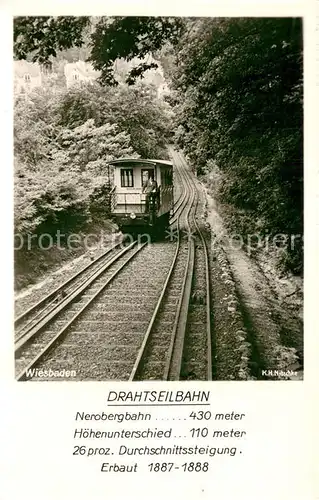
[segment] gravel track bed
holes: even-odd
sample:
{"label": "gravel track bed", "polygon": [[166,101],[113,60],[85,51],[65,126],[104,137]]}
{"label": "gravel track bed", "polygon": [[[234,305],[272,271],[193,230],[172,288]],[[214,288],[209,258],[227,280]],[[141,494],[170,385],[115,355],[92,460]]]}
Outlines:
{"label": "gravel track bed", "polygon": [[[186,266],[188,250],[187,246],[183,245],[180,249],[168,286],[156,319],[149,337],[147,345],[138,371],[134,380],[152,380],[160,376],[158,367],[156,364],[156,373],[154,373],[152,368],[154,360],[161,363],[165,366],[166,359],[171,340],[178,304],[178,299],[181,293]],[[164,337],[162,334],[163,328],[165,332]],[[173,291],[173,299],[170,298]],[[163,371],[160,378],[163,379]],[[159,336],[161,339],[159,344]]]}
{"label": "gravel track bed", "polygon": [[[120,345],[124,344],[127,345],[133,345],[138,344],[142,342],[144,336],[144,332],[147,327],[147,323],[142,324],[140,323],[139,327],[134,331],[130,330],[126,332],[123,328],[123,331],[119,332],[115,324],[112,332],[110,327],[105,331],[102,330],[94,333],[94,342],[97,341],[97,342],[102,341],[106,346],[115,344]],[[68,346],[66,345],[77,343],[79,339],[85,339],[85,344],[91,346],[92,342],[92,330],[84,330],[80,331],[70,331],[65,342],[62,344]],[[82,345],[84,345],[84,340],[82,340]]]}
{"label": "gravel track bed", "polygon": [[[236,288],[227,258],[221,245],[212,240],[212,235],[216,236],[210,230],[210,225],[206,222],[208,201],[201,184],[196,180],[194,181],[200,193],[200,208],[197,220],[207,245],[209,259],[211,294],[214,322],[212,334],[213,378],[220,380],[247,380],[254,379],[256,367],[261,365],[260,355],[253,340],[246,329]],[[185,360],[184,370],[188,375],[188,379],[203,379],[201,375],[202,371],[196,353],[206,353],[207,347],[205,348],[206,339],[199,335],[196,342],[196,328],[194,328],[194,341],[188,335],[186,345],[186,351],[188,355]],[[201,293],[205,285],[203,252],[201,257],[196,259],[195,287],[199,288]],[[206,314],[201,316],[201,312],[196,312],[196,307],[190,310],[189,318],[193,318],[197,322],[201,321],[206,325]]]}
{"label": "gravel track bed", "polygon": [[[93,310],[87,312],[86,316],[86,321],[93,322],[93,323],[100,322],[104,323],[109,321],[120,322],[123,317],[122,311],[107,311],[109,312],[101,311],[97,311]],[[140,322],[143,321],[147,322],[152,312],[152,308],[148,304],[148,308],[143,310],[132,310],[130,313],[131,320]]]}
{"label": "gravel track bed", "polygon": [[[92,262],[91,258],[97,259],[113,245],[111,244],[101,248],[93,249],[88,253],[76,258],[64,265],[56,271],[49,274],[47,278],[34,285],[31,285],[16,294],[15,303],[15,317],[20,315],[29,308],[33,306],[45,296],[52,292],[52,290],[60,286],[79,272],[83,270],[86,266]],[[116,242],[121,240],[121,236],[119,232],[116,236]],[[113,234],[113,241],[115,244],[115,238]],[[95,267],[100,263],[96,263]]]}
{"label": "gravel track bed", "polygon": [[[62,327],[66,325],[72,318],[74,314],[74,309],[73,311],[74,304],[70,304],[67,309],[62,311],[39,333],[23,347],[22,347],[16,360],[16,373],[21,371],[21,365],[24,369],[38,353],[42,349],[49,343]],[[92,289],[97,290],[97,281],[101,287],[116,269],[119,269],[122,263],[127,261],[135,252],[134,248],[126,253],[121,259],[112,266],[112,270],[107,271],[95,282],[91,285]],[[81,307],[90,300],[88,295],[82,296],[77,299],[77,306]]]}
{"label": "gravel track bed", "polygon": [[[120,302],[124,306],[128,306],[133,302],[131,301],[136,299],[136,291],[134,294],[120,295],[120,293],[117,297],[103,296],[103,303],[96,304],[96,310],[98,311],[102,310],[107,306],[117,305]],[[156,294],[149,293],[147,297],[139,297],[139,307],[145,308],[149,306],[149,298],[155,299],[158,295]]]}
{"label": "gravel track bed", "polygon": [[130,320],[128,325],[128,319],[121,321],[107,321],[101,322],[97,321],[95,322],[83,320],[80,321],[80,325],[78,324],[73,327],[79,330],[80,328],[87,332],[87,331],[91,332],[91,335],[95,335],[96,333],[101,332],[106,333],[112,335],[119,334],[122,338],[128,331],[132,334],[139,333],[143,332],[146,327],[147,329],[148,321],[138,321]]}
{"label": "gravel track bed", "polygon": [[143,369],[144,376],[143,380],[163,380],[163,375],[165,368],[165,363],[163,360],[162,362],[156,363],[150,363],[146,366],[144,370]]}
{"label": "gravel track bed", "polygon": [[[207,345],[206,338],[201,335],[192,335],[186,345],[187,357],[185,358],[193,363],[197,362],[200,366],[204,364],[203,361],[206,357],[207,349]],[[206,371],[204,369],[203,373],[205,378]],[[203,367],[206,368],[206,366]],[[201,374],[196,374],[199,375]]]}
{"label": "gravel track bed", "polygon": [[153,364],[151,363],[158,362],[165,363],[167,355],[167,346],[165,345],[159,345],[157,344],[152,346],[152,341],[151,339],[150,344],[146,350],[145,355],[145,359],[147,360],[146,365]]}
{"label": "gravel track bed", "polygon": [[206,331],[206,305],[200,305],[190,304],[189,309],[188,315],[189,317],[188,325],[188,329],[193,331],[193,329],[196,333],[199,327],[203,332]]}
{"label": "gravel track bed", "polygon": [[[72,366],[72,370],[77,365],[83,363],[83,348],[90,349],[90,344],[88,341],[85,345],[76,343],[68,343],[68,350],[66,350],[64,343],[60,344],[55,350],[54,354],[48,354],[43,360],[42,365],[47,369],[56,370],[56,366],[59,366],[59,369]],[[139,344],[131,345],[128,347],[119,346],[108,347],[102,339],[99,343],[95,338],[94,345],[94,359],[103,359],[107,357],[111,363],[119,362],[124,363],[133,364],[137,356]]]}
{"label": "gravel track bed", "polygon": [[[66,356],[70,363],[68,368],[76,371],[78,380],[104,380],[117,379],[123,380],[128,379],[149,322],[167,275],[175,250],[175,245],[170,243],[148,244],[121,273],[119,279],[115,278],[88,311],[84,311],[80,317],[70,329],[64,341],[51,352],[37,365],[41,369],[60,369],[60,364]],[[132,296],[132,301],[128,302],[109,300],[111,295],[114,298],[118,296],[122,297],[128,293]],[[149,314],[141,308],[139,299],[142,295],[144,304],[148,303]],[[115,345],[122,346],[129,341],[129,348],[125,351],[120,348],[116,351]],[[78,342],[79,335],[81,335],[81,343]],[[97,314],[95,307],[99,305]],[[83,329],[86,334],[80,334]],[[108,348],[108,343],[114,347]]]}
{"label": "gravel track bed", "polygon": [[[71,368],[76,371],[77,377],[70,379],[65,379],[63,380],[82,381],[98,381],[117,380],[120,374],[121,380],[128,380],[131,372],[130,366],[126,363],[108,363],[106,366],[104,363],[104,355],[99,359],[91,358],[87,361],[82,359],[81,364],[81,370],[79,373],[75,368]],[[42,381],[43,379],[34,378],[30,380],[37,381]],[[62,380],[64,379],[54,379],[54,381]],[[54,369],[59,369],[56,364]],[[69,363],[67,369],[70,369]],[[48,380],[52,382],[53,378]]]}
{"label": "gravel track bed", "polygon": [[[57,318],[62,321],[67,321],[71,318],[74,311],[74,305],[77,305],[78,309],[93,296],[106,281],[111,277],[114,272],[120,268],[122,263],[127,260],[135,253],[136,249],[133,248],[127,252],[127,253],[111,266],[111,268],[102,273],[87,289],[76,297],[71,303],[67,305],[65,311],[64,310],[58,313]],[[24,326],[20,327],[15,332],[16,336],[20,334],[24,330]],[[118,251],[115,253],[111,252],[113,256],[119,252]],[[48,312],[52,310],[50,308]],[[32,319],[31,321],[31,327],[32,325]],[[30,321],[28,320],[26,324]]]}
{"label": "gravel track bed", "polygon": [[[195,248],[195,259],[189,308],[187,314],[187,324],[185,334],[183,341],[183,354],[180,378],[186,380],[189,378],[194,379],[193,365],[196,361],[196,368],[197,372],[195,378],[201,380],[205,380],[207,376],[207,353],[207,339],[204,333],[203,340],[197,347],[198,339],[197,335],[198,327],[193,321],[203,323],[205,332],[206,318],[206,307],[199,304],[206,304],[206,278],[205,273],[206,269],[204,253],[201,240],[197,232],[197,228],[195,222],[198,218],[198,214],[202,212],[204,204],[203,197],[199,195],[197,190],[194,200],[194,206],[189,215],[189,229],[193,235]],[[184,161],[180,154],[172,153],[175,161],[184,168]],[[192,181],[188,178],[192,175],[189,172],[187,182],[192,188]]]}
{"label": "gravel track bed", "polygon": [[[207,342],[207,315],[206,270],[205,255],[203,245],[200,236],[196,233],[194,244],[195,244],[195,258],[191,294],[190,302],[188,311],[187,324],[185,335],[181,371],[181,379],[186,380],[190,379],[203,380],[207,380],[207,351],[208,347]],[[195,215],[202,213],[204,205],[202,193],[198,193],[198,201]],[[197,215],[197,225],[202,232],[201,224],[198,220],[199,216]],[[192,227],[194,233],[197,229],[193,222]]]}
{"label": "gravel track bed", "polygon": [[197,362],[194,358],[194,360],[190,359],[189,361],[184,364],[183,368],[184,370],[187,375],[184,379],[184,373],[182,370],[181,375],[181,380],[186,381],[194,380],[201,381],[206,381],[207,379],[207,374],[203,372],[203,367],[202,362]]}
{"label": "gravel track bed", "polygon": [[168,332],[165,331],[165,333],[161,332],[159,332],[152,334],[151,340],[155,343],[160,347],[167,346],[169,343],[171,339],[171,335],[172,335],[170,331]]}

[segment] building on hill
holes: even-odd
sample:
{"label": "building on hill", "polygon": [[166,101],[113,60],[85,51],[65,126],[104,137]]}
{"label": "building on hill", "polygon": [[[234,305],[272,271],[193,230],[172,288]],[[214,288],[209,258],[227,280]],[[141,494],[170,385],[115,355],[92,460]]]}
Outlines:
{"label": "building on hill", "polygon": [[[86,62],[80,60],[76,62],[69,63],[64,60],[58,62],[50,69],[45,67],[41,67],[38,63],[31,63],[24,60],[19,61],[14,61],[14,95],[27,94],[37,87],[46,87],[57,88],[65,85],[69,88],[75,84],[83,82],[88,83],[92,83],[100,76],[100,72],[94,70],[92,65]],[[156,62],[159,68],[147,70],[143,75],[143,82],[155,86],[157,98],[161,98],[166,94],[170,92],[166,82],[161,65],[158,61],[149,56],[143,62]],[[137,58],[135,58],[131,61],[117,60],[114,64],[115,74],[119,83],[124,83],[129,71],[142,62]]]}
{"label": "building on hill", "polygon": [[18,95],[30,92],[35,88],[41,86],[42,82],[42,78],[40,66],[38,63],[31,63],[24,60],[14,61],[14,94]]}
{"label": "building on hill", "polygon": [[73,85],[82,82],[88,83],[87,82],[93,83],[97,79],[100,74],[99,72],[94,70],[92,65],[83,61],[78,61],[73,63],[66,63],[64,67],[64,72],[66,80],[66,84],[68,88]]}

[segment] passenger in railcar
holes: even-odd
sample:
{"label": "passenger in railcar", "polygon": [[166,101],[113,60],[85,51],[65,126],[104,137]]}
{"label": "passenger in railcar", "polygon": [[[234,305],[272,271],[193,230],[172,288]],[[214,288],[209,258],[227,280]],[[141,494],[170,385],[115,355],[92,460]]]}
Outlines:
{"label": "passenger in railcar", "polygon": [[145,209],[147,213],[149,210],[150,202],[151,200],[158,205],[159,201],[158,192],[158,185],[156,180],[151,176],[150,176],[143,186],[143,191],[146,195],[146,204]]}

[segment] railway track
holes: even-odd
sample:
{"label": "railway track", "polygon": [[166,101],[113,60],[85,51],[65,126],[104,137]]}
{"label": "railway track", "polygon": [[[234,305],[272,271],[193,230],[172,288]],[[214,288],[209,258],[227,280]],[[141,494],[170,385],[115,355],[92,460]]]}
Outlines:
{"label": "railway track", "polygon": [[[173,261],[151,320],[130,376],[130,380],[168,380],[173,379],[178,380],[181,367],[181,354],[185,331],[183,323],[185,317],[183,315],[187,300],[187,294],[186,285],[189,289],[189,272],[193,265],[193,253],[190,249],[193,245],[187,240],[183,239],[179,230],[177,244]],[[186,224],[193,202],[193,198],[188,203],[185,220]]]}
{"label": "railway track", "polygon": [[[101,304],[97,302],[98,295],[103,300],[103,292],[138,252],[135,248],[136,242],[123,250],[122,242],[111,247],[99,258],[25,312],[16,319],[15,323],[16,329],[15,349],[16,365],[16,376],[18,380],[26,380],[28,373],[36,367],[40,370],[45,361],[64,339],[74,327],[80,323],[80,315],[82,324],[94,330],[101,327],[100,323],[96,319],[91,321],[86,319],[87,313],[92,308],[92,302],[95,301],[94,306],[97,311],[101,311]],[[121,317],[127,317],[131,316],[129,311],[125,310],[113,315],[114,308],[118,307],[117,302],[128,298],[130,293],[127,285],[122,285],[122,290],[128,290],[121,298],[119,291],[110,290],[109,295],[114,294],[115,300],[111,300],[112,311],[105,311],[103,318],[108,315],[114,317],[107,326],[114,329],[114,322],[121,326]],[[179,198],[179,202],[175,209],[176,217],[187,202],[186,195],[182,193]],[[140,286],[131,292],[130,305],[134,304],[134,298],[140,295]],[[158,256],[153,255],[152,261],[147,264],[153,272],[155,262]],[[66,358],[65,354],[60,358],[55,360],[55,369],[61,365],[61,359]],[[170,259],[170,252],[165,244],[166,259]],[[146,296],[151,297],[153,290],[149,290]],[[163,277],[163,268],[159,273]],[[85,333],[81,325],[80,332]],[[141,250],[147,245],[141,245]],[[157,250],[162,251],[157,244]]]}
{"label": "railway track", "polygon": [[[194,372],[197,379],[211,379],[211,353],[208,333],[205,341],[201,340],[204,333],[196,331],[196,322],[192,316],[191,296],[200,281],[196,276],[200,273],[195,264],[195,246],[192,231],[202,237],[194,215],[198,204],[198,193],[185,167],[177,166],[177,175],[183,183],[183,191],[179,196],[171,223],[177,237],[176,241],[148,245],[135,242],[123,249],[117,244],[107,250],[95,265],[87,267],[16,320],[19,327],[16,339],[16,375],[18,380],[46,380],[33,375],[32,369],[49,370],[73,369],[76,374],[75,380],[104,380],[113,379],[146,380],[151,379],[168,380],[189,379]],[[182,164],[182,159],[174,152],[175,162]],[[207,333],[210,327],[210,320],[206,326]],[[210,305],[209,294],[205,304]],[[197,325],[202,321],[202,313]],[[199,349],[200,341],[204,346]],[[184,236],[179,232],[184,229]]]}
{"label": "railway track", "polygon": [[197,219],[198,207],[202,213],[205,209],[205,200],[202,193],[195,184],[194,178],[190,173],[183,157],[180,155],[180,161],[183,165],[187,180],[196,192],[196,208],[192,211],[191,222],[191,229],[194,240],[195,248],[193,278],[187,320],[187,325],[181,374],[180,379],[212,380],[213,376],[212,349],[212,334],[211,323],[212,325],[210,282],[209,259],[205,233],[200,227]]}
{"label": "railway track", "polygon": [[83,285],[83,284],[111,262],[114,257],[120,253],[124,241],[109,246],[103,254],[75,274],[69,279],[33,305],[17,317],[14,322],[15,332],[15,338],[16,342],[21,338],[27,336],[28,332],[37,325],[54,310],[59,308],[62,303],[67,301],[67,298]]}
{"label": "railway track", "polygon": [[25,380],[27,376],[27,372],[40,362],[50,349],[51,351],[55,345],[63,340],[65,335],[74,323],[103,291],[136,254],[143,249],[146,243],[138,246],[136,241],[119,251],[111,260],[105,263],[103,267],[98,270],[63,301],[54,308],[37,323],[18,337],[15,343],[16,373],[17,380]]}
{"label": "railway track", "polygon": [[[76,291],[92,277],[107,265],[111,264],[115,256],[120,254],[120,252],[123,247],[123,238],[119,238],[117,243],[109,246],[104,253],[75,274],[73,276],[40,300],[38,301],[22,313],[17,316],[14,322],[15,340],[17,342],[28,336],[29,332],[34,330],[40,324],[44,318],[48,318],[51,312],[61,310],[61,306],[63,306]],[[178,217],[178,213],[182,206],[185,199],[185,194],[181,193],[174,207],[176,219]]]}
{"label": "railway track", "polygon": [[[130,380],[174,380],[187,379],[212,380],[211,316],[210,307],[210,290],[208,254],[205,240],[196,220],[196,210],[199,202],[197,190],[191,175],[187,172],[183,158],[178,153],[171,152],[178,174],[184,185],[184,192],[189,193],[189,201],[185,216],[184,226],[187,236],[187,241],[181,241],[180,234],[174,260],[149,326],[138,356],[131,373]],[[190,303],[192,296],[200,293],[204,297],[203,303],[195,304]],[[184,170],[178,167],[179,163],[183,164]],[[200,244],[195,244],[196,239],[200,239]],[[195,258],[196,247],[196,257],[200,260],[198,264]]]}

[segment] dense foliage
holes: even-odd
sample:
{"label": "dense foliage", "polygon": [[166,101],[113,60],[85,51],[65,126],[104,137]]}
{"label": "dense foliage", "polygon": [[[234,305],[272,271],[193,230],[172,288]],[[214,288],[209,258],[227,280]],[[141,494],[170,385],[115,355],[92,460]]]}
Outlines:
{"label": "dense foliage", "polygon": [[[131,61],[137,56],[143,61],[130,69],[127,82],[133,84],[143,72],[155,64],[145,62],[145,54],[152,53],[161,61],[166,76],[172,85],[172,91],[167,100],[174,109],[174,125],[176,142],[186,153],[198,173],[207,173],[207,178],[221,179],[215,194],[229,208],[228,217],[229,226],[245,236],[249,233],[299,235],[303,233],[303,93],[302,20],[294,18],[199,18],[189,19],[136,17],[92,18],[16,18],[15,23],[15,52],[18,59],[30,55],[34,61],[45,62],[62,50],[72,46],[80,47],[85,41],[87,53],[95,68],[101,70],[101,83],[115,85],[114,62],[120,58]],[[53,129],[45,117],[47,112],[44,103],[41,118],[45,122],[40,137],[31,133],[32,126],[21,134],[29,152],[18,152],[31,166],[40,161],[58,161],[59,166],[72,165],[76,147],[71,139],[69,152],[64,141],[68,134],[85,134],[91,127],[113,127],[113,139],[119,144],[115,134],[125,134],[122,145],[134,147],[134,152],[144,156],[154,156],[157,146],[163,151],[165,141],[168,137],[166,122],[170,112],[159,108],[150,87],[121,85],[117,87],[95,88],[94,99],[90,99],[90,91],[84,89],[79,93],[69,92],[53,106],[55,115]],[[297,273],[302,269],[302,243],[286,253],[286,264]],[[46,139],[47,135],[58,144],[57,151],[49,154]],[[90,153],[85,150],[79,156],[79,162],[84,163]],[[90,159],[92,168],[98,168],[99,157]],[[45,160],[47,155],[53,155],[55,159]],[[61,136],[61,128],[66,128]]]}
{"label": "dense foliage", "polygon": [[81,228],[93,218],[106,215],[106,196],[113,178],[108,178],[107,162],[117,157],[161,157],[169,128],[171,113],[168,105],[156,98],[153,88],[140,84],[133,89],[123,85],[116,88],[103,88],[96,84],[75,86],[67,89],[42,88],[35,90],[25,99],[17,100],[15,108],[15,126],[14,130],[16,187],[15,192],[15,230],[21,234],[46,232],[55,236],[57,229],[68,232]]}
{"label": "dense foliage", "polygon": [[[116,85],[113,69],[114,63],[118,58],[132,59],[136,56],[141,59],[151,52],[158,50],[168,41],[175,42],[179,39],[184,28],[184,23],[181,18],[161,17],[105,17],[98,18],[78,17],[16,17],[14,24],[14,51],[17,59],[24,59],[32,54],[32,60],[41,63],[52,63],[52,57],[57,56],[58,52],[64,49],[68,49],[73,46],[80,47],[86,42],[90,45],[90,54],[88,58],[92,63],[95,69],[101,71],[100,81],[106,84]],[[147,70],[158,66],[153,61],[149,63],[143,61],[131,69],[126,82],[133,85],[137,78]]]}
{"label": "dense foliage", "polygon": [[[220,199],[233,207],[232,228],[240,231],[242,235],[255,232],[271,234],[303,234],[302,206],[303,186],[303,138],[302,75],[302,25],[299,19],[246,19],[208,19],[192,22],[176,50],[177,69],[174,79],[175,87],[179,93],[177,141],[184,149],[199,172],[218,168],[223,179],[219,194]],[[301,245],[291,250],[288,259],[293,269],[300,270],[302,264]]]}
{"label": "dense foliage", "polygon": [[14,20],[14,51],[17,59],[26,59],[32,52],[32,60],[41,63],[48,63],[51,57],[55,57],[58,51],[70,48],[74,46],[79,47],[84,43],[86,31],[90,23],[90,17],[72,17],[74,16],[58,17],[38,16],[36,17],[16,17]]}

